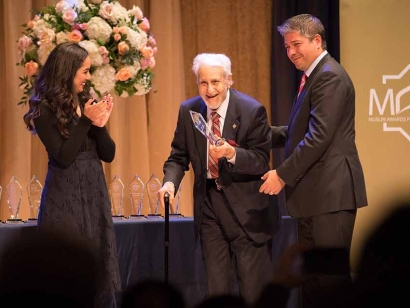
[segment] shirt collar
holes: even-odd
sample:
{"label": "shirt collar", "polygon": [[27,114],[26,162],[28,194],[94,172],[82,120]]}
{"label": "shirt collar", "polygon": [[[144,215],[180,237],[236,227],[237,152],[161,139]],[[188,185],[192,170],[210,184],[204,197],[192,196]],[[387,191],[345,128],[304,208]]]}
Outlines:
{"label": "shirt collar", "polygon": [[309,77],[309,76],[317,65],[326,54],[328,54],[327,50],[324,50],[316,59],[311,65],[305,72],[306,76]]}

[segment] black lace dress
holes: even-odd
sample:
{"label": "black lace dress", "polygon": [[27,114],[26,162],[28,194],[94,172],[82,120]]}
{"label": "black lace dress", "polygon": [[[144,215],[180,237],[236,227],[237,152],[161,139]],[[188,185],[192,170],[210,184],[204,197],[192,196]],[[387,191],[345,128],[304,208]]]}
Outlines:
{"label": "black lace dress", "polygon": [[89,242],[90,247],[94,248],[97,255],[101,257],[108,278],[104,285],[104,295],[113,294],[120,290],[120,280],[116,241],[107,187],[101,161],[110,162],[114,159],[115,151],[115,144],[105,127],[101,128],[91,124],[91,120],[83,115],[74,119],[69,127],[70,133],[69,138],[63,138],[57,128],[57,118],[49,107],[43,101],[40,116],[34,119],[35,128],[40,139],[47,150],[49,159],[47,176],[44,185],[40,207],[38,223],[39,230],[53,230],[65,232],[71,236],[76,236]]}

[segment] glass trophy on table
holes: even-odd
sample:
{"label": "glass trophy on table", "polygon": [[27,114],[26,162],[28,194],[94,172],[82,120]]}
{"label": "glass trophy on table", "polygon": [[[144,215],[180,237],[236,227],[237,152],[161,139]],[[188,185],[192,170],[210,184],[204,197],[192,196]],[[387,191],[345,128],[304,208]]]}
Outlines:
{"label": "glass trophy on table", "polygon": [[174,200],[175,206],[175,212],[172,212],[171,208],[171,204],[170,206],[169,213],[170,217],[174,218],[183,217],[184,217],[183,215],[179,213],[180,204],[180,200],[182,188],[182,183],[180,183],[179,187]]}
{"label": "glass trophy on table", "polygon": [[27,186],[28,199],[29,203],[29,216],[28,221],[37,221],[41,199],[41,198],[43,187],[36,177],[36,175],[34,175],[31,180]]}
{"label": "glass trophy on table", "polygon": [[16,177],[13,175],[6,188],[7,198],[7,202],[10,212],[10,218],[5,222],[10,224],[17,223],[23,223],[23,219],[19,218],[19,214],[22,197],[22,187]]}
{"label": "glass trophy on table", "polygon": [[139,177],[138,175],[135,175],[131,182],[129,184],[130,195],[131,205],[131,213],[132,213],[129,218],[132,219],[138,219],[147,218],[142,214],[142,210],[144,191],[145,185]]}
{"label": "glass trophy on table", "polygon": [[161,187],[161,183],[155,175],[156,174],[152,174],[150,178],[146,184],[146,189],[148,194],[149,204],[149,212],[148,217],[151,218],[156,217],[160,218],[161,216],[159,213],[159,207],[160,201],[158,197],[158,192]]}
{"label": "glass trophy on table", "polygon": [[113,180],[109,183],[108,188],[111,204],[111,212],[113,219],[120,220],[125,219],[122,210],[124,191],[124,185],[118,175],[115,175]]}

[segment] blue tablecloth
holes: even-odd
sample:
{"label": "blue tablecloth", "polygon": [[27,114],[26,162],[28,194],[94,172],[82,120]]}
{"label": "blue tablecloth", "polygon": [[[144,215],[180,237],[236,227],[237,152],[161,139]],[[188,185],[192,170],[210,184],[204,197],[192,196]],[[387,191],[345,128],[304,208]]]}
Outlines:
{"label": "blue tablecloth", "polygon": [[[156,218],[138,219],[114,220],[119,257],[121,278],[123,287],[147,278],[165,279],[165,265],[167,260],[168,268],[168,281],[182,291],[189,306],[196,304],[207,295],[207,291],[205,270],[201,254],[201,248],[199,243],[195,242],[193,218],[188,217],[170,218],[169,225],[168,257],[166,259],[165,248],[165,218]],[[291,218],[285,215],[281,229],[274,237],[273,246],[273,258],[275,265],[284,248],[297,240],[296,222]],[[23,237],[31,236],[36,229],[35,221],[22,224],[0,224],[0,250],[10,241]]]}

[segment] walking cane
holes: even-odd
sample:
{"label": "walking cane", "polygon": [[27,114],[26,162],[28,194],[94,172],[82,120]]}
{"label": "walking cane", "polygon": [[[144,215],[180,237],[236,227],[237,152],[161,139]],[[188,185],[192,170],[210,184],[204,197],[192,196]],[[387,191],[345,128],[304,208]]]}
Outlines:
{"label": "walking cane", "polygon": [[164,257],[164,261],[165,279],[165,283],[168,283],[168,262],[169,242],[169,195],[167,192],[164,194],[165,212],[165,221],[164,240],[164,250],[165,248]]}

